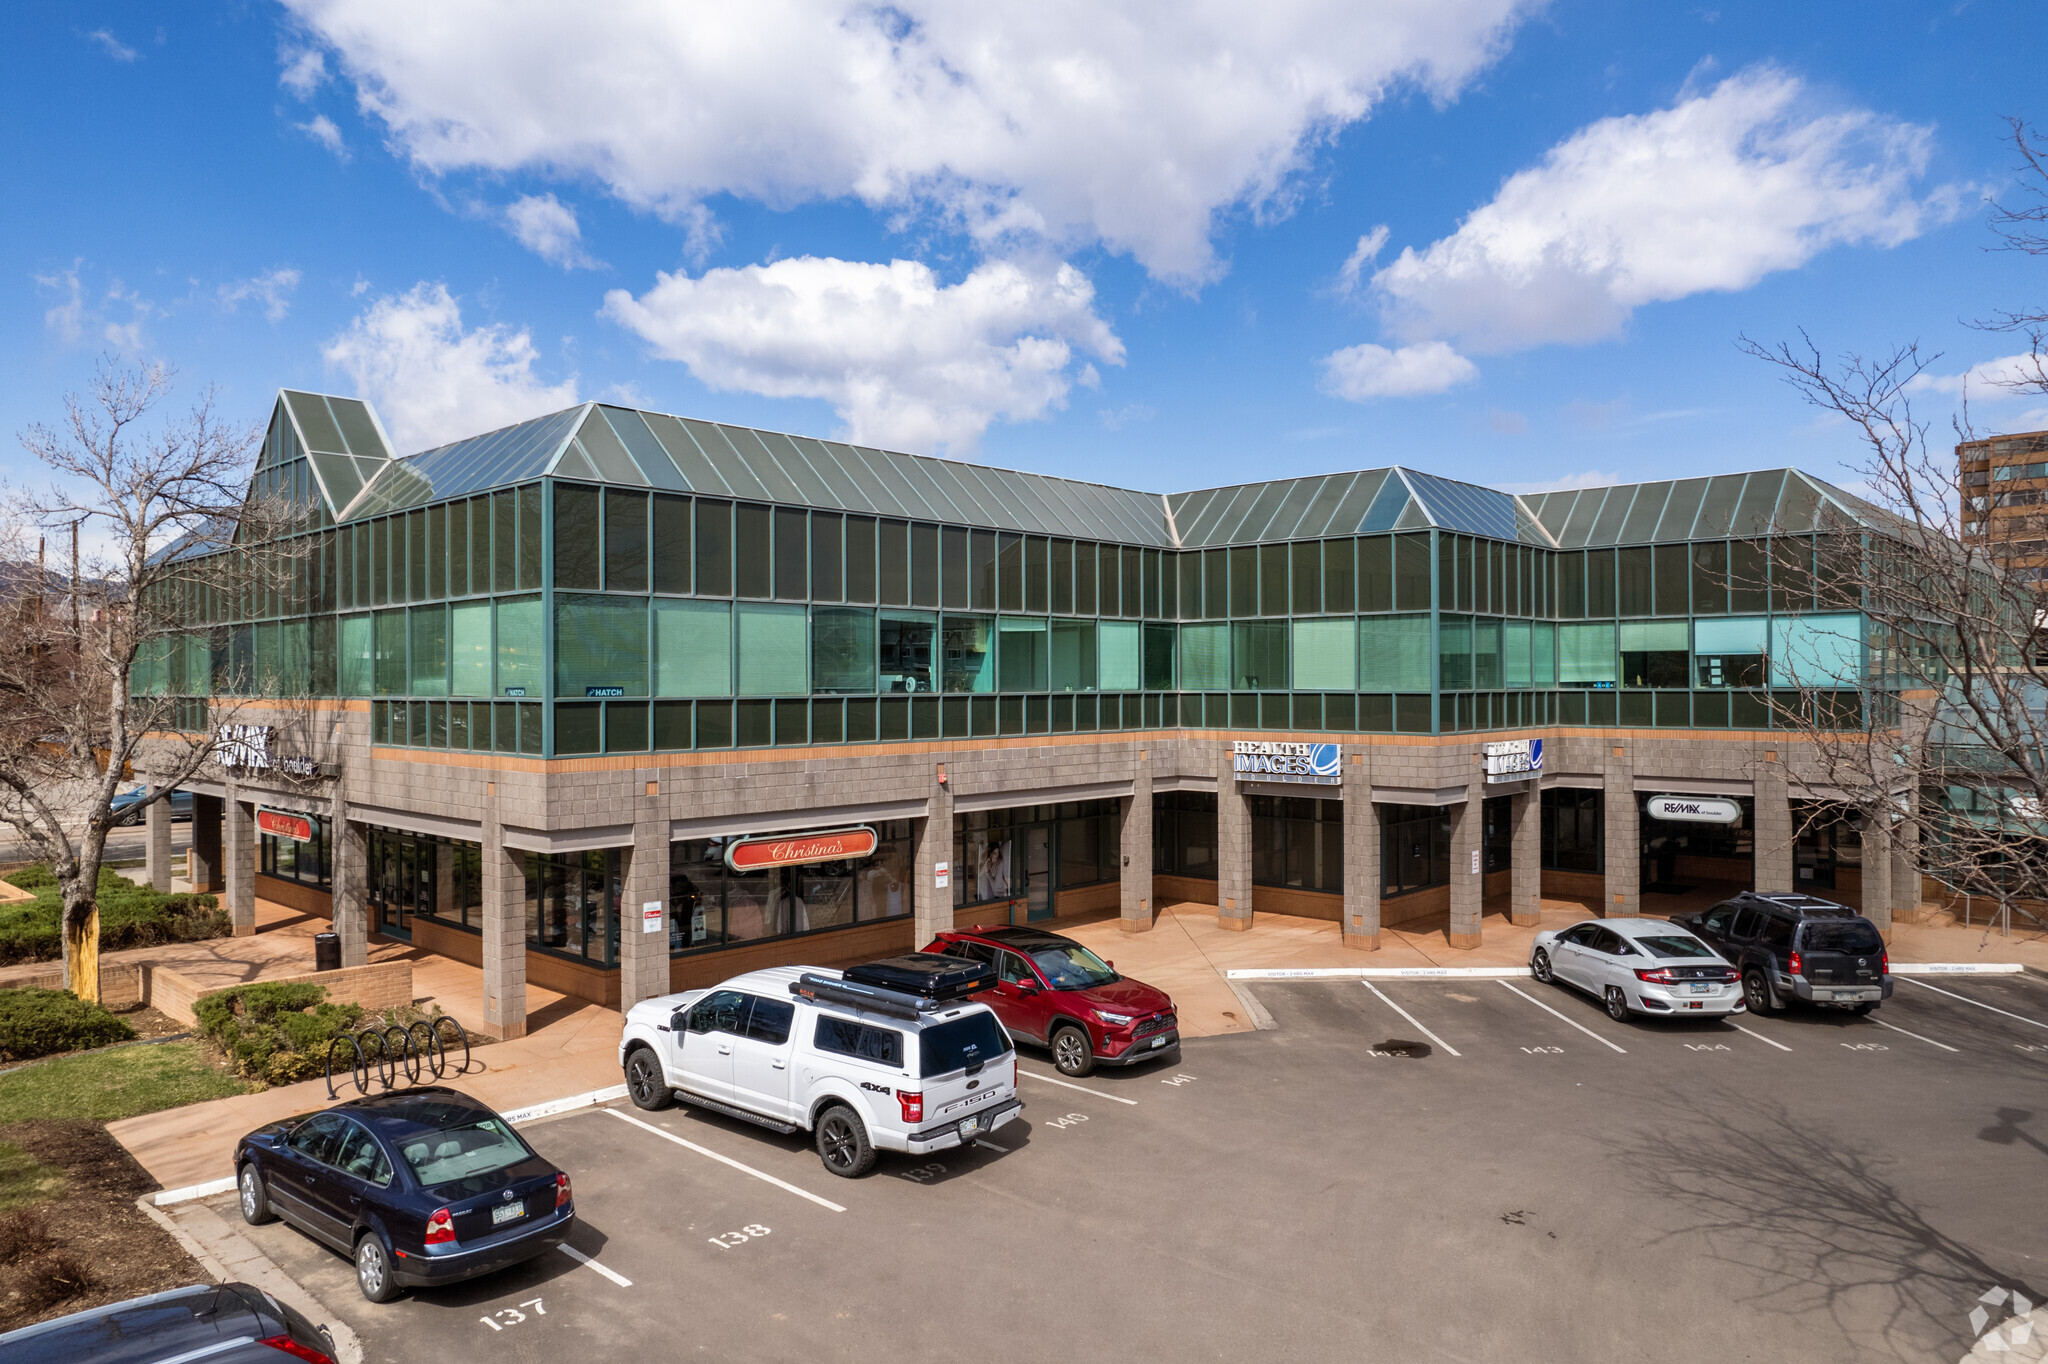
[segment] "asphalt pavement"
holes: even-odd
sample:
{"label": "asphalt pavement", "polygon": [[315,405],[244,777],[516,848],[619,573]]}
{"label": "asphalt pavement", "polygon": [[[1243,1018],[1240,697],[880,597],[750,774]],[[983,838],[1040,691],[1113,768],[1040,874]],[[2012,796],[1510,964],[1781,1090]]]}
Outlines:
{"label": "asphalt pavement", "polygon": [[367,1360],[630,1358],[981,1360],[1641,1360],[1955,1361],[1972,1346],[1971,1308],[1993,1287],[2048,1297],[2040,1188],[2048,1151],[2048,982],[2027,977],[1900,979],[1893,999],[1869,1017],[1801,1011],[1767,1018],[1611,1022],[1593,999],[1529,981],[1261,982],[1251,986],[1278,1024],[1273,1031],[1185,1041],[1181,1064],[1061,1081],[1042,1053],[1023,1052],[1025,1115],[986,1147],[919,1160],[885,1154],[872,1176],[852,1182],[827,1175],[806,1142],[698,1111],[587,1110],[525,1127],[530,1142],[573,1174],[580,1220],[570,1248],[504,1274],[374,1307],[357,1295],[349,1263],[282,1225],[251,1229],[251,1238],[363,1338]]}

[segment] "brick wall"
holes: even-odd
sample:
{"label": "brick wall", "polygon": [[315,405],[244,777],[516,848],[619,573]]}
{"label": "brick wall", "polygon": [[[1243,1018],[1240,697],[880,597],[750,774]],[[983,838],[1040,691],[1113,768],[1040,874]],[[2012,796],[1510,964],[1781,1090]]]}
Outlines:
{"label": "brick wall", "polygon": [[670,963],[670,990],[677,991],[707,987],[751,970],[796,962],[813,966],[842,967],[915,950],[923,944],[912,942],[914,925],[911,915],[902,915],[800,940],[772,939],[751,947],[730,948],[697,956],[673,958]]}
{"label": "brick wall", "polygon": [[[110,963],[103,960],[100,969],[101,1002],[110,1009],[119,1010],[150,1001],[149,967],[127,963]],[[6,988],[26,987],[59,990],[68,988],[64,968],[60,965],[54,964],[42,971],[13,977],[6,982]]]}
{"label": "brick wall", "polygon": [[328,919],[332,919],[332,898],[330,893],[292,881],[258,873],[256,877],[256,894],[259,899],[302,913]]}
{"label": "brick wall", "polygon": [[[413,1000],[412,964],[408,961],[392,961],[325,972],[310,972],[262,978],[263,983],[315,983],[326,988],[330,1002],[361,1004],[366,1010],[377,1011],[409,1005]],[[215,982],[200,982],[169,968],[156,968],[152,973],[152,1004],[165,1014],[189,1025],[197,1025],[192,1005],[200,996],[226,988]]]}

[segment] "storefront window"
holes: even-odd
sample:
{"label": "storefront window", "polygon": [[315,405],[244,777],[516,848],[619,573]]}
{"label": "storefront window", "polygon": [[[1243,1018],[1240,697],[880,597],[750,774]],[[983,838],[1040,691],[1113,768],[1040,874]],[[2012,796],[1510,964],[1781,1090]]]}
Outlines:
{"label": "storefront window", "polygon": [[[1034,898],[1050,907],[1057,891],[1119,879],[1121,801],[1109,799],[1016,807],[1004,810],[967,812],[957,816],[954,850],[954,904],[958,906]],[[1029,848],[1044,851],[1044,865],[1032,870],[1036,855]]]}
{"label": "storefront window", "polygon": [[1254,883],[1333,893],[1342,893],[1342,801],[1256,795],[1247,798],[1251,821],[1252,877]]}
{"label": "storefront window", "polygon": [[331,847],[326,821],[315,818],[310,820],[313,838],[304,843],[268,834],[260,835],[259,864],[262,874],[323,890],[331,890],[330,869]]}
{"label": "storefront window", "polygon": [[822,694],[867,694],[876,690],[876,616],[872,609],[820,607],[812,611],[813,691]]}
{"label": "storefront window", "polygon": [[1215,880],[1217,874],[1216,849],[1217,796],[1210,792],[1169,792],[1154,797],[1154,873]]}
{"label": "storefront window", "polygon": [[1383,849],[1381,853],[1382,894],[1389,897],[1449,883],[1451,827],[1447,808],[1401,805],[1378,805]]}
{"label": "storefront window", "polygon": [[1598,873],[1603,870],[1603,793],[1597,790],[1566,788],[1542,790],[1541,869]]}
{"label": "storefront window", "polygon": [[1757,617],[1697,621],[1693,624],[1696,685],[1705,688],[1760,688],[1766,685],[1767,647],[1767,618]]}
{"label": "storefront window", "polygon": [[529,946],[577,957],[606,966],[615,962],[619,928],[617,914],[625,859],[619,850],[600,849],[568,854],[528,854],[526,860],[526,909]]}
{"label": "storefront window", "polygon": [[1623,686],[1632,687],[1682,688],[1689,686],[1689,658],[1687,650],[1688,622],[1678,621],[1624,621],[1618,626]]}
{"label": "storefront window", "polygon": [[994,690],[994,617],[946,615],[943,628],[943,685],[946,692],[990,692]]}
{"label": "storefront window", "polygon": [[878,647],[880,690],[887,692],[931,692],[936,690],[934,664],[937,616],[925,613],[884,610],[880,614]]}
{"label": "storefront window", "polygon": [[877,824],[878,851],[867,859],[831,861],[736,874],[725,867],[724,854],[731,837],[680,841],[671,845],[670,902],[670,951],[681,952],[815,932],[910,914],[913,882],[914,830],[911,820],[897,820]]}

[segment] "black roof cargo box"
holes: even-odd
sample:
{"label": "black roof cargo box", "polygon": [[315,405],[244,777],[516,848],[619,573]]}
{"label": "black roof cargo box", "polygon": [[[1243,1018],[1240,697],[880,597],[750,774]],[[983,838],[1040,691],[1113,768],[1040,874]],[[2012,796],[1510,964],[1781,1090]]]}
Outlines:
{"label": "black roof cargo box", "polygon": [[994,987],[998,981],[994,967],[989,963],[930,953],[914,953],[870,962],[848,968],[843,973],[845,981],[898,992],[937,1002],[954,1000]]}

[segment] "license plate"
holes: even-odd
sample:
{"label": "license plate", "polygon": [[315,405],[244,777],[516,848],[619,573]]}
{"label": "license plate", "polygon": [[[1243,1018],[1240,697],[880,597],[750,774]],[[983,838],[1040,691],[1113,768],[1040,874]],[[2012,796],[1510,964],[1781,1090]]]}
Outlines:
{"label": "license plate", "polygon": [[1156,1049],[1165,1046],[1168,1039],[1162,1036],[1154,1039],[1150,1044],[1153,1049]]}
{"label": "license plate", "polygon": [[982,1129],[982,1118],[979,1115],[962,1120],[958,1126],[958,1134],[963,1138],[971,1137],[979,1133]]}
{"label": "license plate", "polygon": [[1860,990],[1836,990],[1833,995],[1834,1000],[1861,1000],[1878,997],[1875,992]]}
{"label": "license plate", "polygon": [[1711,984],[1701,983],[1694,983],[1689,986],[1689,993],[1700,995],[1713,993],[1716,987]]}
{"label": "license plate", "polygon": [[523,1202],[502,1203],[492,1208],[492,1221],[494,1225],[504,1224],[524,1216],[526,1211]]}

